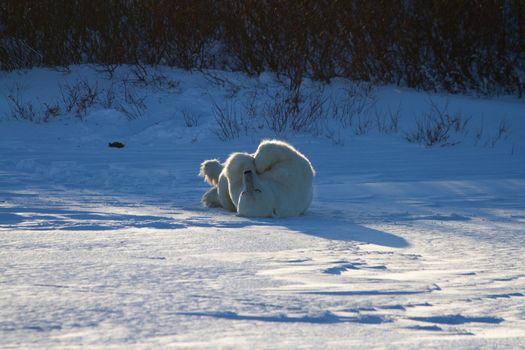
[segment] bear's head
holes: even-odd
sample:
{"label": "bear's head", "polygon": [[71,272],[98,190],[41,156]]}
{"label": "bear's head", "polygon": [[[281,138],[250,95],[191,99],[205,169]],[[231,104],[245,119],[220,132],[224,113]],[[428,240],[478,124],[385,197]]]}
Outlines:
{"label": "bear's head", "polygon": [[245,170],[243,177],[243,189],[239,198],[237,209],[239,215],[246,217],[272,217],[277,216],[275,209],[275,197],[271,187],[266,184],[258,178],[256,174],[251,170]]}

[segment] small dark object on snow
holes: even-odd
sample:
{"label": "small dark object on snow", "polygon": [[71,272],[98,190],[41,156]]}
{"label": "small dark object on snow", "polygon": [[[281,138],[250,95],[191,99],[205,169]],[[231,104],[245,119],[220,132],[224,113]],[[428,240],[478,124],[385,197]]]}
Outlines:
{"label": "small dark object on snow", "polygon": [[119,148],[123,148],[125,145],[123,143],[119,142],[112,142],[107,145],[110,147]]}

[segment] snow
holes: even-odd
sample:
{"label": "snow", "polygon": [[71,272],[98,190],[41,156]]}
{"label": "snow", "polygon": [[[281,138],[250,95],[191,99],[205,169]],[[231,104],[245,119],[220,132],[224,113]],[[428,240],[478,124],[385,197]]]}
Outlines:
{"label": "snow", "polygon": [[[376,110],[401,109],[400,132],[385,134],[372,129],[362,135],[333,123],[326,125],[338,138],[304,133],[281,135],[309,157],[317,171],[314,202],[305,216],[285,219],[243,219],[223,210],[203,208],[199,199],[208,187],[197,175],[200,161],[213,158],[224,160],[231,151],[254,151],[260,139],[275,136],[265,128],[225,143],[214,132],[213,104],[245,104],[255,95],[260,107],[269,101],[280,84],[271,73],[251,78],[236,73],[212,72],[213,76],[159,67],[161,73],[177,84],[134,86],[136,96],[144,97],[148,108],[141,117],[131,120],[118,107],[91,106],[81,120],[66,112],[44,124],[2,118],[0,124],[0,346],[4,348],[309,348],[347,349],[352,348],[525,348],[525,125],[523,100],[432,94],[388,86],[375,89]],[[7,95],[16,83],[22,90],[21,98],[37,105],[61,100],[59,85],[85,79],[96,83],[100,91],[120,82],[109,80],[89,66],[75,66],[67,73],[44,69],[0,74],[0,94]],[[462,143],[449,147],[427,147],[407,142],[403,135],[427,107],[429,99],[471,118],[468,134],[456,136]],[[335,99],[353,82],[337,80],[323,87],[307,81],[306,87]],[[510,133],[491,146],[501,119],[508,121]],[[188,127],[181,116],[182,110],[197,117],[199,125]],[[0,116],[10,110],[5,99],[0,99]],[[125,143],[122,149],[106,147],[113,140]],[[482,137],[474,136],[483,124]],[[221,85],[214,76],[228,81]],[[122,66],[120,76],[129,72]]]}

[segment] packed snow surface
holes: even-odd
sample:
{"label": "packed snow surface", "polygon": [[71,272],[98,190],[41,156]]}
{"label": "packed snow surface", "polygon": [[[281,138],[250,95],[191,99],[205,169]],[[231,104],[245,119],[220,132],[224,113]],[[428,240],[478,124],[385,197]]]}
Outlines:
{"label": "packed snow surface", "polygon": [[[41,69],[0,74],[0,323],[0,348],[288,348],[348,349],[353,348],[525,348],[525,107],[524,100],[440,95],[382,86],[374,89],[374,106],[360,115],[373,121],[379,110],[400,109],[399,131],[390,133],[341,126],[332,121],[320,127],[325,131],[275,134],[253,120],[253,128],[228,141],[219,140],[215,116],[217,105],[232,103],[242,106],[267,103],[280,82],[269,74],[251,78],[233,73],[194,73],[165,69],[160,73],[169,80],[134,87],[136,95],[127,99],[142,99],[146,107],[136,116],[108,102],[95,104],[77,116],[65,111],[43,123],[12,119],[7,96],[17,91],[19,100],[40,106],[62,100],[66,85],[85,78],[107,93],[113,81],[91,67],[79,66],[68,72]],[[261,138],[283,138],[309,157],[317,172],[314,201],[305,216],[285,219],[244,219],[224,210],[203,208],[199,199],[208,187],[197,175],[200,161],[213,158],[224,160],[232,151],[254,151]],[[428,107],[429,100],[469,118],[468,131],[460,135],[454,145],[429,147],[407,142],[405,136]],[[352,81],[338,80],[321,88],[308,81],[304,86],[334,99]],[[509,126],[504,136],[498,127],[503,119]],[[120,149],[107,147],[116,140],[126,145]]]}

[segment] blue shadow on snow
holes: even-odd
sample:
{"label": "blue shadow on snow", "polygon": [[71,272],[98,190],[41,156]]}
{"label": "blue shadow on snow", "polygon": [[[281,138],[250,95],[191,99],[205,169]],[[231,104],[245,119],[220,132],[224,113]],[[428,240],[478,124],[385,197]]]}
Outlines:
{"label": "blue shadow on snow", "polygon": [[282,219],[269,219],[264,222],[287,227],[291,230],[300,232],[309,235],[332,240],[347,241],[354,241],[394,248],[407,248],[410,244],[404,238],[390,233],[370,228],[353,222],[348,218],[342,217],[326,216],[313,212],[307,212],[304,216]]}
{"label": "blue shadow on snow", "polygon": [[292,323],[326,324],[347,323],[378,324],[392,321],[376,315],[362,315],[351,317],[338,316],[330,312],[326,312],[318,316],[296,316],[278,315],[274,316],[252,315],[242,315],[232,312],[184,312],[177,315],[204,317],[210,317],[220,319],[267,322]]}
{"label": "blue shadow on snow", "polygon": [[126,228],[178,229],[186,227],[184,224],[177,222],[169,217],[145,215],[119,214],[111,213],[92,212],[85,210],[73,210],[49,208],[8,207],[10,208],[0,208],[0,226],[25,225],[23,228],[37,231],[50,230],[81,231],[102,231]]}
{"label": "blue shadow on snow", "polygon": [[442,324],[455,325],[459,325],[467,323],[481,323],[500,324],[503,320],[502,318],[486,316],[487,317],[468,317],[458,314],[456,315],[435,316],[425,317],[410,317],[411,320],[433,323]]}
{"label": "blue shadow on snow", "polygon": [[[165,216],[137,215],[95,212],[87,210],[70,210],[59,208],[44,208],[10,207],[8,208],[0,208],[0,226],[21,225],[25,229],[35,230],[100,231],[127,228],[178,229],[188,227],[209,227],[240,228],[250,226],[279,226],[304,234],[331,240],[353,241],[395,248],[404,248],[409,246],[408,242],[403,238],[393,234],[377,230],[351,222],[350,218],[333,216],[326,216],[320,213],[310,212],[300,217],[277,219],[255,219],[229,220],[227,215],[223,220],[210,220],[209,210],[185,209],[195,212],[202,212],[201,216],[191,216],[181,221]],[[228,215],[235,215],[230,213],[223,212]]]}

